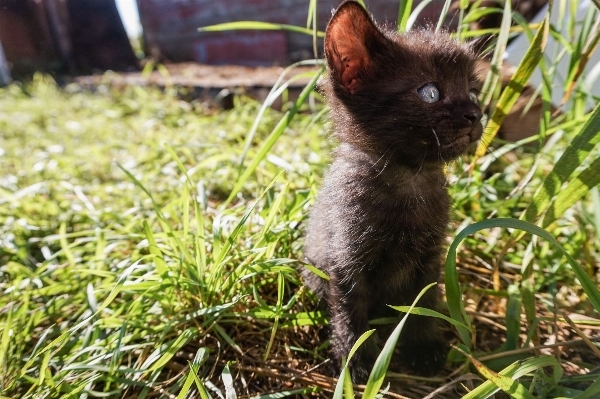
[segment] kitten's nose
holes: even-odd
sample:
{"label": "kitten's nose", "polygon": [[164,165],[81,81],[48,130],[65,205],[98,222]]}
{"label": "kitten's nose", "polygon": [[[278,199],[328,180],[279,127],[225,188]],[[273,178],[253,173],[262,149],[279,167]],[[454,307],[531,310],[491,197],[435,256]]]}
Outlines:
{"label": "kitten's nose", "polygon": [[471,110],[467,110],[463,113],[463,117],[470,122],[471,125],[475,124],[481,117],[481,111],[473,109]]}

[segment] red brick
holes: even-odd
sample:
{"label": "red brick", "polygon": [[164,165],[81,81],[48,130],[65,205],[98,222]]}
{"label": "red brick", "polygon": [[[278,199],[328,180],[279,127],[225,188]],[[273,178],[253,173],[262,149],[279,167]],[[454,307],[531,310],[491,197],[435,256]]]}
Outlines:
{"label": "red brick", "polygon": [[275,31],[255,32],[242,31],[231,34],[219,34],[207,36],[194,41],[193,48],[195,61],[210,64],[228,64],[261,65],[285,62],[287,57],[287,47],[286,36],[284,32]]}

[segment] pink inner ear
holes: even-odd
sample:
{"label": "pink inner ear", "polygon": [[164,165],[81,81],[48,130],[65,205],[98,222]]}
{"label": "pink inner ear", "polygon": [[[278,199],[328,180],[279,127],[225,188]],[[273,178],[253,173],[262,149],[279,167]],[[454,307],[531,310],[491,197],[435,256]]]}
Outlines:
{"label": "pink inner ear", "polygon": [[326,54],[335,77],[344,87],[354,94],[360,86],[360,79],[361,73],[369,68],[370,64],[369,52],[366,47],[367,37],[381,35],[360,5],[351,2],[345,4],[334,16],[327,30],[325,43],[326,49]]}
{"label": "pink inner ear", "polygon": [[360,69],[364,67],[368,59],[364,58],[362,59],[362,63],[360,58],[351,58],[347,57],[343,62],[343,69],[342,76],[341,80],[344,86],[353,94],[354,94],[359,85],[359,81],[358,76]]}
{"label": "pink inner ear", "polygon": [[355,92],[359,85],[359,77],[360,71],[366,69],[369,63],[368,52],[364,44],[357,38],[337,27],[333,27],[330,32],[333,49],[329,49],[329,55],[331,58],[336,74],[341,82],[351,93]]}

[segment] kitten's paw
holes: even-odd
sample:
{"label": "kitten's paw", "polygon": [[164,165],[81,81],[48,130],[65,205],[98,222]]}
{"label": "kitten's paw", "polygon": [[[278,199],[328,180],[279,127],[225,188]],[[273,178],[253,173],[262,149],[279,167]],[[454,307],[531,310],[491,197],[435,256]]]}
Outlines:
{"label": "kitten's paw", "polygon": [[[370,372],[369,365],[360,362],[353,361],[350,367],[350,373],[352,380],[353,384],[364,384],[367,382]],[[329,364],[329,375],[335,378],[340,378],[342,370],[341,365],[334,358]]]}
{"label": "kitten's paw", "polygon": [[370,373],[370,369],[368,369],[364,365],[358,364],[355,364],[351,365],[351,372],[352,380],[354,384],[365,384],[368,380]]}
{"label": "kitten's paw", "polygon": [[377,357],[366,355],[360,352],[355,354],[350,364],[350,373],[352,380],[354,384],[366,384]]}
{"label": "kitten's paw", "polygon": [[436,374],[445,364],[448,351],[447,344],[443,341],[434,340],[432,341],[414,342],[401,346],[399,359],[401,363],[419,375],[428,376]]}

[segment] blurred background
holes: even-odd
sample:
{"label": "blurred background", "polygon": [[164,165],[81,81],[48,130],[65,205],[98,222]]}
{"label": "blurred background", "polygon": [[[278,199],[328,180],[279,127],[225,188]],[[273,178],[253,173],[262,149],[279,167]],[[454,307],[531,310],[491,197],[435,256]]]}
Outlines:
{"label": "blurred background", "polygon": [[[197,28],[227,22],[246,20],[305,26],[307,19],[308,0],[231,0],[219,2],[207,0],[0,0],[0,46],[5,55],[0,57],[5,77],[9,72],[16,78],[37,71],[76,75],[109,70],[120,71],[135,71],[141,67],[141,60],[148,58],[162,62],[195,62],[212,65],[230,64],[252,66],[286,65],[293,62],[314,57],[312,38],[308,35],[289,31],[249,30],[221,32],[199,32]],[[398,0],[371,1],[368,6],[378,21],[386,21],[392,26],[397,22]],[[547,2],[543,0],[513,0],[513,7],[530,20]],[[444,0],[434,0],[420,14],[416,25],[436,22],[444,4]],[[339,4],[339,0],[322,0],[317,2],[318,28],[323,31],[333,9]],[[490,14],[477,21],[480,29],[500,26],[501,14]],[[451,29],[457,18],[447,18],[448,25]],[[493,1],[482,1],[494,6],[498,5]],[[415,6],[422,2],[414,1]]]}

